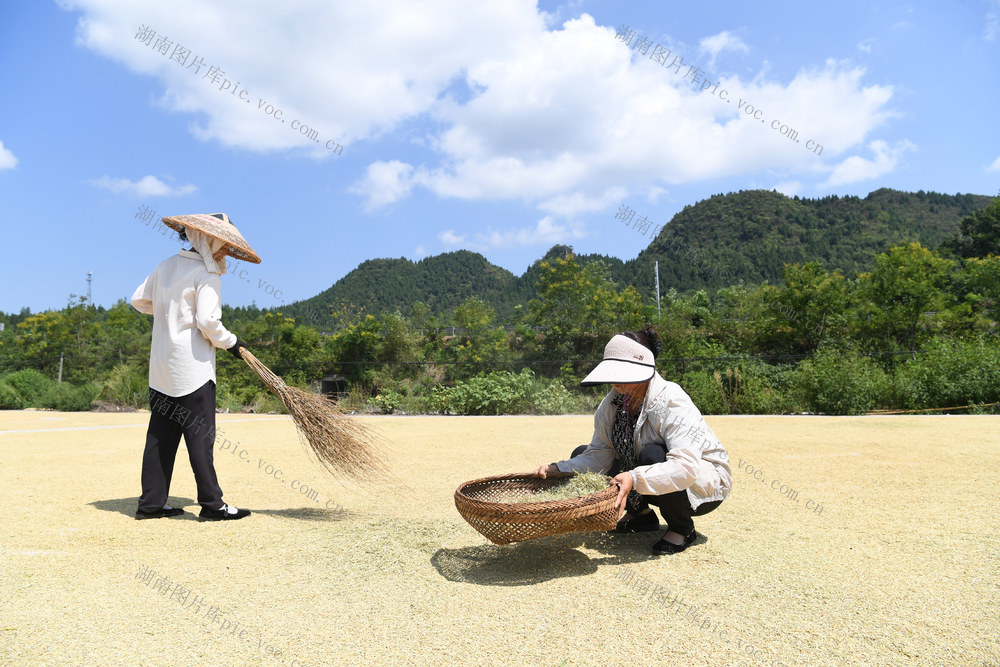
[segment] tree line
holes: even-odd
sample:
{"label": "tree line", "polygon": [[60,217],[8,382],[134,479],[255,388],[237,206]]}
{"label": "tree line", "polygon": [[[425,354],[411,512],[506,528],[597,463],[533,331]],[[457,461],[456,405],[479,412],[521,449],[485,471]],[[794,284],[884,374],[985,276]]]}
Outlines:
{"label": "tree line", "polygon": [[[578,380],[600,360],[605,342],[616,332],[655,325],[665,344],[657,364],[663,376],[684,386],[704,412],[712,414],[795,413],[857,414],[874,410],[995,410],[1000,397],[1000,245],[1000,202],[963,219],[960,232],[934,250],[917,243],[900,244],[873,256],[870,270],[847,275],[814,262],[787,264],[779,282],[737,283],[715,289],[668,290],[657,303],[631,286],[615,282],[609,265],[599,260],[582,262],[568,250],[535,265],[534,296],[499,315],[492,304],[474,293],[450,310],[438,311],[420,301],[402,311],[369,312],[364,305],[343,301],[329,308],[324,330],[300,322],[288,313],[224,307],[223,322],[250,345],[259,358],[291,384],[316,390],[323,376],[340,375],[347,389],[342,401],[352,409],[391,412],[486,414],[591,412],[603,390],[579,388]],[[109,309],[89,307],[83,299],[74,295],[63,310],[0,315],[0,408],[45,407],[65,409],[145,407],[151,320],[121,300]],[[219,407],[232,410],[280,411],[281,407],[245,365],[227,355],[218,355]]]}

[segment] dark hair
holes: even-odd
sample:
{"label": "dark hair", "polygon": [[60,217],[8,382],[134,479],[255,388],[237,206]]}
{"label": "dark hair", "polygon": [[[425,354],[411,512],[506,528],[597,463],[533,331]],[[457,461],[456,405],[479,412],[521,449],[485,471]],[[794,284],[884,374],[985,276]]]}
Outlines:
{"label": "dark hair", "polygon": [[184,227],[181,227],[177,232],[180,240],[182,243],[189,242],[189,240],[186,234],[186,231]]}
{"label": "dark hair", "polygon": [[642,345],[651,351],[654,361],[663,348],[662,341],[653,327],[648,327],[642,331],[630,331],[622,332],[622,335]]}

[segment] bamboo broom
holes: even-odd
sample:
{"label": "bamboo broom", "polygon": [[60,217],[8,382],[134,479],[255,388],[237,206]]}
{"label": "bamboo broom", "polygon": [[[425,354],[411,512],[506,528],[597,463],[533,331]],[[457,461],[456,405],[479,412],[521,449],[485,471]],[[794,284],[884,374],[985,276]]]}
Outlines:
{"label": "bamboo broom", "polygon": [[242,345],[240,351],[243,359],[272,391],[276,393],[292,417],[300,437],[304,439],[321,464],[331,473],[343,475],[366,481],[385,478],[389,473],[382,441],[366,427],[350,417],[333,401],[324,395],[312,393],[287,385]]}

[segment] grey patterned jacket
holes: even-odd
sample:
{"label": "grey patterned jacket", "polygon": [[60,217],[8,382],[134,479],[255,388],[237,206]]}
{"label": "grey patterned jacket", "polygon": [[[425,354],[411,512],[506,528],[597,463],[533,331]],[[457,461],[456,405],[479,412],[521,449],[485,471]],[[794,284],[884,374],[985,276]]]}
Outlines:
{"label": "grey patterned jacket", "polygon": [[[640,414],[636,423],[634,447],[637,455],[647,444],[660,444],[668,451],[665,462],[639,467],[631,471],[635,490],[644,495],[662,495],[686,489],[693,510],[706,502],[726,499],[733,484],[728,454],[687,393],[676,383],[666,381],[657,372],[650,381]],[[588,471],[607,473],[617,457],[611,439],[616,407],[612,403],[618,394],[613,388],[602,401],[595,415],[595,427],[592,441],[586,450],[572,459],[558,462],[556,466],[563,472]]]}

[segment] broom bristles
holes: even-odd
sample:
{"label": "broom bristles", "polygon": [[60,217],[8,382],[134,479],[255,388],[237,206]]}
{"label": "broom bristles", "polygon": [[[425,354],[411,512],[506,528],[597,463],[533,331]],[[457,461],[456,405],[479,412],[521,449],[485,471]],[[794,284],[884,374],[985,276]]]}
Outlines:
{"label": "broom bristles", "polygon": [[332,473],[369,481],[386,477],[388,473],[385,452],[380,439],[370,429],[353,419],[336,403],[324,395],[311,393],[288,385],[245,348],[241,348],[242,357],[270,389],[276,393],[292,417],[300,436],[308,445],[321,464]]}

